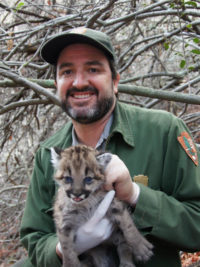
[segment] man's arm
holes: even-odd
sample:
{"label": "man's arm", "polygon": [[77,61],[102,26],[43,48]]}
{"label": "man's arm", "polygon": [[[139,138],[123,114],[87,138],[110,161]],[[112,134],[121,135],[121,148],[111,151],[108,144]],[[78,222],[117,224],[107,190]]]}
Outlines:
{"label": "man's arm", "polygon": [[43,151],[44,155],[41,159],[42,152],[41,148],[36,155],[35,161],[35,165],[27,197],[26,205],[23,218],[22,220],[20,233],[21,241],[25,248],[27,249],[29,258],[31,262],[34,266],[61,266],[61,262],[59,258],[56,254],[56,246],[58,242],[55,232],[55,228],[53,219],[52,214],[53,213],[52,206],[55,190],[54,183],[52,179],[53,170],[50,164],[50,159],[48,151]]}
{"label": "man's arm", "polygon": [[[159,138],[167,138],[166,150],[164,155],[157,155],[160,159],[164,158],[164,162],[160,162],[163,166],[163,170],[162,175],[156,185],[159,184],[159,188],[154,189],[138,184],[140,188],[140,192],[138,198],[134,213],[134,220],[139,229],[147,229],[150,235],[179,249],[192,251],[200,249],[200,239],[195,237],[200,236],[200,173],[199,152],[198,155],[198,167],[188,155],[178,140],[178,137],[184,132],[188,132],[188,130],[181,120],[173,118],[168,134]],[[122,161],[117,157],[113,157],[113,159],[108,165],[106,170],[107,178],[106,190],[113,187],[116,191],[116,196],[125,201],[130,202],[131,194],[134,194],[133,187],[131,187],[131,179],[126,167]],[[154,184],[154,177],[149,176],[150,184]]]}

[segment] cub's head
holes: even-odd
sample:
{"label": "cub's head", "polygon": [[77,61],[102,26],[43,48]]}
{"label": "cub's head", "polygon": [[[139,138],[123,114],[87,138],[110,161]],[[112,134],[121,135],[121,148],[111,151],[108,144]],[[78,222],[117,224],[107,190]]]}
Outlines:
{"label": "cub's head", "polygon": [[112,155],[109,153],[105,153],[101,154],[96,150],[92,148],[82,145],[78,145],[62,150],[54,148],[51,148],[51,153],[52,163],[56,171],[54,177],[58,184],[63,187],[67,195],[73,202],[78,203],[85,199],[91,194],[95,192],[101,188],[105,180],[104,169],[111,159]]}

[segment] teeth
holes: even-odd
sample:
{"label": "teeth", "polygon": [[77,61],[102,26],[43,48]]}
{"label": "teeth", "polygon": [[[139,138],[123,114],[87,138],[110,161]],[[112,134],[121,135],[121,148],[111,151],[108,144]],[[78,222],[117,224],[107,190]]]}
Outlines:
{"label": "teeth", "polygon": [[74,98],[80,99],[87,98],[91,95],[89,94],[85,94],[83,95],[74,95]]}
{"label": "teeth", "polygon": [[85,199],[85,194],[80,195],[82,196],[77,197],[72,194],[71,193],[70,198],[72,203],[76,203],[80,202]]}

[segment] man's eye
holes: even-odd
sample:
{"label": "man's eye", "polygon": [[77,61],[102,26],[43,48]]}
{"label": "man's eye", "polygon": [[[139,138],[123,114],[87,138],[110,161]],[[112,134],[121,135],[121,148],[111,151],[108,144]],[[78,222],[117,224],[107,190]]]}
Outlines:
{"label": "man's eye", "polygon": [[65,70],[63,73],[63,74],[68,75],[70,75],[72,72],[72,70]]}
{"label": "man's eye", "polygon": [[95,73],[99,71],[95,68],[90,68],[90,72],[93,73]]}
{"label": "man's eye", "polygon": [[93,182],[93,178],[88,176],[89,177],[85,177],[84,179],[84,183],[87,184],[91,184]]}
{"label": "man's eye", "polygon": [[68,176],[65,176],[64,179],[65,183],[73,183],[73,181],[72,177]]}

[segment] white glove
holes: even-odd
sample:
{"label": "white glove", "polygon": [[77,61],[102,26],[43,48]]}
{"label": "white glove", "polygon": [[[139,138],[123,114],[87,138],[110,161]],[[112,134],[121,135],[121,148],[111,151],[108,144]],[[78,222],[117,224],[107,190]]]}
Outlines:
{"label": "white glove", "polygon": [[132,182],[133,190],[133,194],[129,202],[131,205],[135,206],[137,203],[140,193],[140,187],[134,182]]}
{"label": "white glove", "polygon": [[[78,228],[76,235],[75,245],[75,249],[78,255],[79,255],[88,250],[98,245],[104,241],[105,240],[109,238],[112,232],[112,224],[108,219],[104,218],[109,207],[113,199],[115,194],[115,190],[112,190],[107,193],[102,201],[99,205],[94,214],[86,223]],[[62,255],[62,251],[60,243],[60,241],[57,246],[57,248]]]}

